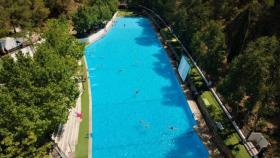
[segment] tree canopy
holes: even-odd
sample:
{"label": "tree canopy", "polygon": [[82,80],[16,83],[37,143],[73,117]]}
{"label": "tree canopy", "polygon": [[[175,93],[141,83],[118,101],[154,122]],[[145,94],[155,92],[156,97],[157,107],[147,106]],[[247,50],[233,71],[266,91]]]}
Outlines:
{"label": "tree canopy", "polygon": [[95,1],[90,1],[85,6],[81,6],[78,10],[73,16],[72,19],[74,28],[77,32],[78,35],[84,35],[97,30],[104,25],[104,22],[108,21],[116,11],[117,10],[118,0]]}
{"label": "tree canopy", "polygon": [[20,0],[22,1],[14,0],[0,0],[0,12],[1,16],[0,21],[0,26],[2,26],[0,34],[2,36],[6,35],[10,32],[17,32],[16,29],[18,27],[21,29],[23,29],[40,26],[45,21],[48,16],[49,12],[49,9],[45,7],[43,0]]}
{"label": "tree canopy", "polygon": [[41,27],[45,25],[48,18],[57,18],[61,16],[65,16],[69,19],[71,18],[72,14],[74,14],[79,7],[79,6],[83,6],[89,3],[88,0],[0,0],[0,15],[1,13],[0,22],[0,37],[3,37],[12,35],[16,35],[21,34],[18,36],[24,36],[26,32],[33,32],[34,30],[41,29]]}
{"label": "tree canopy", "polygon": [[76,82],[73,78],[77,71],[77,60],[81,58],[83,54],[83,46],[73,37],[69,33],[68,25],[65,20],[49,20],[47,24],[47,30],[43,35],[45,42],[37,46],[34,57],[26,56],[21,53],[17,54],[17,61],[8,56],[3,58],[3,64],[0,73],[0,99],[0,127],[0,157],[46,157],[51,146],[51,136],[57,128],[59,124],[63,123],[67,120],[68,110],[75,105],[75,101],[79,94]]}

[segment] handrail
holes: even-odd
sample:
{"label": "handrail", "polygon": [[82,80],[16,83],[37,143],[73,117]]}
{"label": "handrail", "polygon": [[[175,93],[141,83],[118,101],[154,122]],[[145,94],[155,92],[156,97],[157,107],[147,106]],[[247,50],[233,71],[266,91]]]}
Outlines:
{"label": "handrail", "polygon": [[68,158],[65,154],[54,141],[53,143],[53,149],[58,153],[61,158]]}
{"label": "handrail", "polygon": [[[206,84],[214,96],[215,98],[218,102],[220,106],[223,110],[226,115],[234,127],[236,131],[242,140],[243,143],[246,144],[247,144],[247,142],[246,138],[243,133],[238,126],[231,115],[228,110],[222,102],[221,100],[214,89],[210,87],[209,81],[207,79],[195,61],[192,57],[187,49],[184,45],[178,38],[175,34],[171,27],[169,26],[167,22],[160,17],[160,15],[159,15],[152,10],[142,5],[138,5],[139,7],[147,10],[153,13],[167,28],[173,35],[175,38],[179,43],[182,47],[184,51],[187,55],[189,59],[190,59],[192,63],[196,68]],[[246,147],[246,149],[249,153],[253,153],[252,151]],[[252,154],[252,156],[256,156],[253,154]]]}

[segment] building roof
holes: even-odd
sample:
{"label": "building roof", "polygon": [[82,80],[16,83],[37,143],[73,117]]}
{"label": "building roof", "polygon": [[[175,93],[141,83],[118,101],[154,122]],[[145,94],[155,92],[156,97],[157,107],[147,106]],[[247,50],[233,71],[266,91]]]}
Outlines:
{"label": "building roof", "polygon": [[269,146],[270,144],[267,140],[263,135],[263,134],[258,132],[254,132],[249,136],[248,140],[256,144],[257,144],[257,145],[261,150],[261,148],[265,148]]}
{"label": "building roof", "polygon": [[6,38],[1,38],[0,41],[0,49],[3,51],[7,51],[17,47],[23,43],[24,42],[24,38],[20,38],[8,37],[4,37]]}

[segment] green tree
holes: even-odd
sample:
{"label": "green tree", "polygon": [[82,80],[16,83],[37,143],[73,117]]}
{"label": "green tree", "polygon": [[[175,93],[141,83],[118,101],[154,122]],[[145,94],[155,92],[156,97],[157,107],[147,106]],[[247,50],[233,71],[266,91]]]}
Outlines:
{"label": "green tree", "polygon": [[62,14],[67,14],[69,6],[70,5],[72,0],[44,0],[44,1],[46,5],[49,9],[51,14],[51,16],[56,17],[57,17]]}
{"label": "green tree", "polygon": [[207,24],[210,19],[210,16],[212,12],[210,4],[207,2],[196,1],[192,2],[186,1],[186,6],[181,7],[178,12],[176,16],[175,25],[176,30],[181,38],[186,44],[190,44],[190,42],[194,34]]}
{"label": "green tree", "polygon": [[[219,88],[222,93],[224,97],[230,104],[236,108],[238,108],[242,102],[246,105],[243,110],[248,111],[252,110],[255,105],[260,105],[266,107],[268,102],[272,108],[271,103],[275,103],[275,101],[271,100],[275,96],[271,92],[279,82],[274,78],[278,71],[274,69],[276,62],[275,54],[279,54],[279,41],[274,37],[261,37],[255,41],[250,43],[247,47],[244,54],[241,55],[234,59],[230,66],[229,72]],[[271,80],[273,76],[274,79],[275,80]]]}
{"label": "green tree", "polygon": [[40,26],[44,23],[48,16],[50,12],[48,8],[45,7],[45,4],[43,0],[30,0],[31,4],[30,2],[30,7],[32,14],[31,19],[34,26]]}
{"label": "green tree", "polygon": [[220,75],[220,71],[223,66],[223,63],[225,59],[226,55],[225,35],[224,34],[222,25],[214,21],[210,21],[206,26],[201,29],[203,30],[198,31],[194,34],[192,39],[191,41],[190,48],[199,63],[207,73],[211,75],[212,78],[217,80],[217,77],[221,76]]}
{"label": "green tree", "polygon": [[93,29],[94,25],[98,24],[100,23],[99,12],[99,11],[97,7],[89,7],[85,6],[87,7],[80,7],[73,17],[72,18],[73,23],[74,27],[74,28],[77,32],[77,33],[82,35],[86,33],[87,33]]}
{"label": "green tree", "polygon": [[29,27],[32,25],[31,22],[30,17],[31,19],[32,14],[30,10],[30,8],[28,4],[28,0],[16,1],[18,0],[1,0],[0,2],[0,6],[4,7],[2,8],[0,12],[2,16],[2,12],[5,16],[3,17],[6,17],[4,21],[2,21],[6,23],[10,26],[11,26],[15,33],[16,33],[16,27]]}
{"label": "green tree", "polygon": [[74,28],[77,32],[78,35],[84,35],[96,30],[103,26],[105,22],[111,19],[113,14],[116,10],[117,9],[118,1],[116,0],[108,0],[104,1],[89,1],[87,5],[79,8],[72,18]]}
{"label": "green tree", "polygon": [[68,24],[63,20],[50,20],[47,24],[48,28],[43,35],[45,42],[36,46],[36,52],[33,57],[28,56],[18,53],[15,60],[10,57],[4,57],[2,67],[0,71],[0,127],[0,157],[5,157],[9,158],[16,157],[48,157],[48,152],[51,147],[51,136],[57,128],[59,124],[64,123],[67,119],[69,109],[75,105],[75,101],[79,94],[77,85],[74,79],[77,71],[77,61],[83,54],[83,45],[80,45],[76,39],[69,34]]}
{"label": "green tree", "polygon": [[68,57],[67,56],[73,57],[76,59],[80,59],[83,55],[83,49],[84,45],[79,42],[75,37],[70,35],[69,32],[70,29],[66,19],[60,18],[62,19],[56,20],[49,20],[47,24],[48,24],[47,31],[45,32],[43,36],[46,40],[46,45],[47,45],[58,52],[60,55]]}
{"label": "green tree", "polygon": [[40,26],[46,19],[49,13],[49,11],[44,5],[43,1],[41,0],[19,0],[21,1],[15,0],[0,0],[0,15],[1,13],[0,24],[1,28],[0,35],[5,36],[10,32],[13,30],[14,33],[18,33],[16,29],[17,27],[23,30],[29,29],[31,28]]}

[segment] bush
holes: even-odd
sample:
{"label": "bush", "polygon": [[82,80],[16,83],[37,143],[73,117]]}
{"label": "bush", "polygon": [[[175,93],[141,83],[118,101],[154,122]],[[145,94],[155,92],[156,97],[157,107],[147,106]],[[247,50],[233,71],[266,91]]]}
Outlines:
{"label": "bush", "polygon": [[116,11],[117,1],[113,0],[114,1],[106,2],[96,2],[92,4],[84,6],[79,8],[75,14],[73,15],[72,19],[74,27],[74,28],[77,32],[78,35],[84,35],[96,30],[100,28],[100,26],[101,26],[112,17],[113,13]]}
{"label": "bush", "polygon": [[198,71],[194,66],[193,68],[191,68],[190,74],[191,80],[198,91],[201,92],[207,90],[207,86],[201,76]]}

